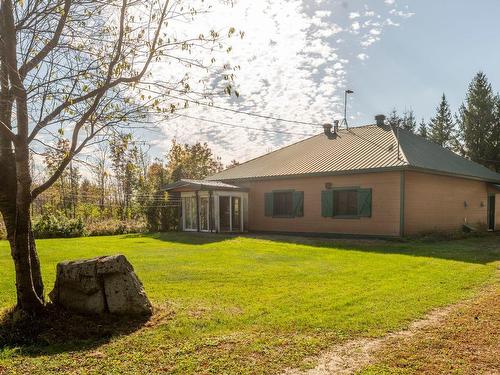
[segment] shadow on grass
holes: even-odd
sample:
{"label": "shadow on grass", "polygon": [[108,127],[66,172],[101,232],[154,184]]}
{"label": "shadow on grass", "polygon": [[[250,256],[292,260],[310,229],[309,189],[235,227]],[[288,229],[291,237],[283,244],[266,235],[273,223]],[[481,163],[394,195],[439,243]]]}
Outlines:
{"label": "shadow on grass", "polygon": [[287,235],[273,235],[259,234],[250,236],[255,238],[285,243],[302,244],[323,249],[333,248],[338,250],[355,251],[384,254],[395,254],[420,257],[428,257],[472,263],[485,264],[500,261],[500,233],[489,233],[478,235],[470,235],[458,239],[442,238],[396,239],[387,240],[379,239],[362,239],[339,237],[341,238],[329,238],[307,237]]}
{"label": "shadow on grass", "polygon": [[156,233],[135,235],[127,235],[127,238],[131,238],[130,236],[137,237],[135,238],[145,237],[159,240],[161,241],[179,243],[193,245],[201,245],[213,243],[220,242],[237,237],[237,234],[219,233],[189,232],[162,232],[160,233]]}
{"label": "shadow on grass", "polygon": [[240,237],[272,241],[273,242],[299,244],[325,249],[329,248],[350,251],[358,251],[385,254],[396,254],[423,257],[430,257],[472,263],[485,264],[500,260],[500,232],[476,234],[450,234],[446,235],[404,239],[396,238],[389,239],[330,235],[326,237],[303,234],[276,234],[263,232],[259,233],[235,234],[184,232],[164,232],[160,233],[127,235],[122,238],[150,238],[162,241],[187,245],[200,245],[216,243]]}
{"label": "shadow on grass", "polygon": [[7,348],[16,348],[17,352],[24,356],[34,356],[54,354],[71,351],[78,351],[92,349],[108,342],[114,337],[131,334],[146,325],[152,318],[148,316],[138,317],[119,317],[110,315],[96,316],[84,316],[60,309],[50,303],[44,311],[35,317],[19,316],[14,310],[6,311],[0,318],[0,350]]}

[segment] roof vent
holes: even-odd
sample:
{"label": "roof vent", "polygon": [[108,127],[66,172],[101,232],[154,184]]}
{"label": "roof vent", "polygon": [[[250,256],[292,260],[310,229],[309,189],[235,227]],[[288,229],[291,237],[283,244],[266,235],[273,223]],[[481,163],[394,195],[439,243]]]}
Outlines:
{"label": "roof vent", "polygon": [[324,134],[329,138],[332,138],[334,135],[334,133],[332,133],[332,124],[327,123],[323,125],[324,130]]}
{"label": "roof vent", "polygon": [[383,126],[385,123],[385,117],[386,119],[385,115],[381,114],[375,116],[376,124],[378,126]]}

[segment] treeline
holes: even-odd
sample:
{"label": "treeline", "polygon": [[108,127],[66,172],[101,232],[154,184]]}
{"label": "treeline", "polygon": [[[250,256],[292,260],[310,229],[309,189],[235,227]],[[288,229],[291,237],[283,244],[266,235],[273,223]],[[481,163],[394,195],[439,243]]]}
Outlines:
{"label": "treeline", "polygon": [[453,116],[445,94],[442,95],[440,102],[436,109],[436,114],[428,122],[423,119],[417,124],[417,120],[412,110],[406,111],[401,115],[394,109],[387,117],[388,123],[393,126],[398,126],[420,135],[434,142],[495,171],[500,172],[500,95],[494,91],[485,74],[479,71],[470,83],[464,102]]}
{"label": "treeline", "polygon": [[[181,144],[174,140],[169,151],[165,157],[152,160],[148,157],[148,148],[130,134],[117,134],[96,146],[92,156],[89,160],[74,160],[53,186],[35,200],[32,206],[33,226],[36,238],[59,237],[73,237],[85,235],[103,235],[147,231],[158,231],[177,230],[181,198],[165,193],[163,187],[182,178],[200,179],[224,169],[220,158],[215,156],[206,143]],[[60,135],[57,149],[49,148],[43,152],[38,179],[42,181],[60,162],[69,146],[69,142]],[[233,160],[230,165],[238,164]]]}

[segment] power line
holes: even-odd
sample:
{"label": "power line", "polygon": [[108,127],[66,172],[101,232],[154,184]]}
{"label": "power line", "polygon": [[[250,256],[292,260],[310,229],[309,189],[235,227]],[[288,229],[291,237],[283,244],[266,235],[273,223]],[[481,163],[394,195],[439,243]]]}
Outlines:
{"label": "power line", "polygon": [[171,95],[165,95],[171,98],[192,103],[200,105],[203,105],[208,107],[240,114],[278,121],[297,124],[306,125],[310,125],[322,128],[323,124],[318,123],[293,120],[276,117],[269,115],[261,114],[250,112],[224,107],[218,105],[207,103],[202,102],[191,99],[178,97]]}
{"label": "power line", "polygon": [[177,114],[180,116],[196,120],[208,122],[213,123],[220,125],[244,129],[249,130],[253,130],[262,132],[273,133],[292,135],[308,136],[312,136],[315,134],[305,133],[291,132],[279,130],[267,129],[260,128],[250,127],[239,125],[223,122],[204,118],[182,114]]}

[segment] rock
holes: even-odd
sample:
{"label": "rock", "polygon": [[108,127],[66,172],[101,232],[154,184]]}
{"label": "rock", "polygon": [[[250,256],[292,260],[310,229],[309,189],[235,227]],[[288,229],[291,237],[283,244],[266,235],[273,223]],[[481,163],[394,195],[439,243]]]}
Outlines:
{"label": "rock", "polygon": [[84,260],[68,261],[62,262],[57,265],[57,272],[55,286],[49,296],[53,303],[77,312],[93,314],[100,314],[108,312],[113,314],[132,315],[150,315],[152,311],[152,306],[145,293],[142,284],[134,272],[132,266],[123,255],[113,255]]}

